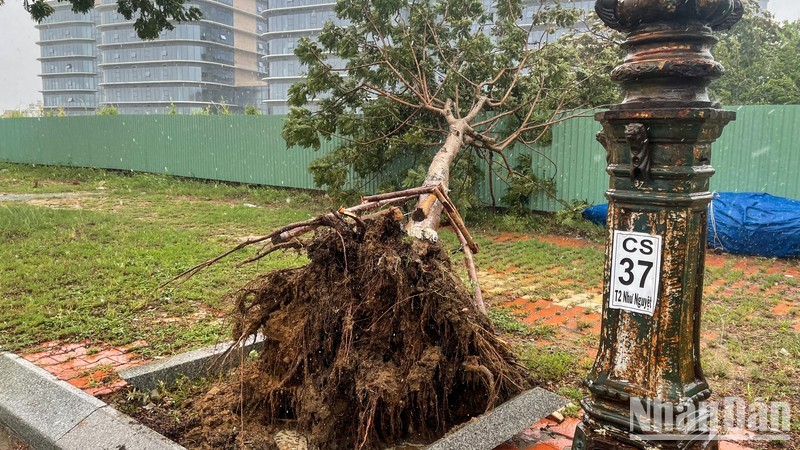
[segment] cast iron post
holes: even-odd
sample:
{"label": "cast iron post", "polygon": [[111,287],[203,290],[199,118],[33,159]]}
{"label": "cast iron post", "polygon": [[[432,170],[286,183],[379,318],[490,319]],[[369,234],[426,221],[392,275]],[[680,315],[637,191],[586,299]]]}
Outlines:
{"label": "cast iron post", "polygon": [[686,449],[717,448],[712,433],[695,423],[706,421],[707,410],[702,403],[712,394],[701,370],[699,350],[701,301],[706,240],[707,206],[710,200],[709,181],[715,170],[711,167],[711,145],[735,116],[709,99],[707,85],[724,71],[709,52],[716,42],[711,30],[729,29],[743,14],[742,0],[597,0],[595,9],[607,26],[629,34],[622,47],[628,52],[623,63],[612,72],[613,79],[621,84],[626,94],[622,103],[595,117],[604,127],[597,137],[607,150],[607,171],[610,175],[608,229],[606,248],[602,327],[598,356],[587,381],[591,396],[582,403],[586,414],[574,437],[573,450],[616,449]]}

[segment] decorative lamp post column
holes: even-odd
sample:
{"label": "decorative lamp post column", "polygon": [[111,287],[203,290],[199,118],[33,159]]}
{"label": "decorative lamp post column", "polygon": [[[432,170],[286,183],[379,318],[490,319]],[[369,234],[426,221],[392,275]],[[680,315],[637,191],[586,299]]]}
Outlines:
{"label": "decorative lamp post column", "polygon": [[612,78],[624,87],[624,102],[595,117],[604,127],[597,137],[607,150],[607,171],[610,176],[608,225],[601,337],[597,359],[586,383],[592,395],[581,403],[586,414],[575,435],[573,450],[616,449],[686,449],[717,448],[711,432],[700,424],[707,423],[708,410],[703,403],[712,394],[701,370],[699,350],[700,322],[710,178],[715,171],[711,165],[711,144],[720,136],[725,125],[735,118],[735,113],[724,111],[708,98],[708,82],[724,73],[709,51],[717,41],[711,31],[731,28],[743,15],[742,0],[596,0],[596,12],[610,28],[629,33],[622,47],[628,52],[623,63],[612,72]]}

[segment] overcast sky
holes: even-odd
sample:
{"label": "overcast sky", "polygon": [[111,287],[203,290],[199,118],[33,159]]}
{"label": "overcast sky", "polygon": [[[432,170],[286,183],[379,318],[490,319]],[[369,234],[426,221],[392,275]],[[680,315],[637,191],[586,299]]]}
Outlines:
{"label": "overcast sky", "polygon": [[[0,113],[9,109],[24,109],[31,103],[41,100],[41,78],[37,76],[40,72],[41,66],[36,59],[39,55],[39,49],[35,43],[38,38],[38,32],[28,14],[23,8],[21,0],[6,0],[6,4],[0,7],[0,52]],[[800,19],[800,0],[770,0],[769,8],[779,20],[793,20]]]}

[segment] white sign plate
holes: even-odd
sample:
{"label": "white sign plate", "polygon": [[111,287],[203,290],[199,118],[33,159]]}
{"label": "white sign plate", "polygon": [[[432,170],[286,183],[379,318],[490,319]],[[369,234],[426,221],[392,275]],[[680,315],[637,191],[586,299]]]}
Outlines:
{"label": "white sign plate", "polygon": [[653,316],[658,299],[659,283],[661,272],[662,237],[643,233],[615,230],[613,238],[612,260],[609,308],[618,309]]}

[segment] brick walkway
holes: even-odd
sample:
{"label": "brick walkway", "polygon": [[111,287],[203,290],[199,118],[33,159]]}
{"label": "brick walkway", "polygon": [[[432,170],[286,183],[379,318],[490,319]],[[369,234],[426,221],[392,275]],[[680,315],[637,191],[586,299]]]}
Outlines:
{"label": "brick walkway", "polygon": [[117,376],[117,371],[146,362],[148,360],[135,352],[136,350],[148,346],[146,341],[138,341],[124,347],[115,347],[84,341],[80,343],[66,344],[55,342],[50,342],[42,344],[45,350],[35,353],[23,355],[24,358],[45,369],[59,378],[83,390],[90,395],[99,396],[110,394],[126,386],[126,382]]}

